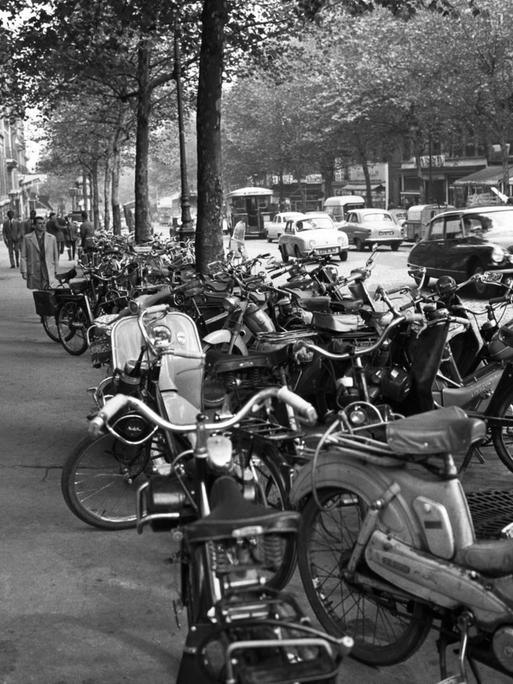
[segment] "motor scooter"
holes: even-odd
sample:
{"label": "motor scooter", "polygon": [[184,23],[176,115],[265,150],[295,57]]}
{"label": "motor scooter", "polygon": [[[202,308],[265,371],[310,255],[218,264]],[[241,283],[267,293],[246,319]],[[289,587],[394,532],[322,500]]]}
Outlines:
{"label": "motor scooter", "polygon": [[[348,633],[354,640],[353,656],[370,665],[392,665],[409,657],[420,647],[434,622],[439,632],[438,646],[441,678],[447,684],[468,683],[466,662],[477,674],[476,661],[513,676],[513,538],[477,539],[470,509],[457,474],[454,457],[485,437],[485,422],[467,417],[460,407],[451,407],[374,425],[373,430],[353,428],[343,410],[321,439],[311,462],[298,473],[289,496],[303,514],[298,541],[298,563],[306,595],[323,627],[333,634]],[[457,642],[459,646],[458,673],[447,677],[446,647]]]}

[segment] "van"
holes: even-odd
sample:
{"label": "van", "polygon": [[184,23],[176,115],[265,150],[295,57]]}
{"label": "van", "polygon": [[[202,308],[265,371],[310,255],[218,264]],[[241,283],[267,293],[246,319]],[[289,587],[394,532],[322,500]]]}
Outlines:
{"label": "van", "polygon": [[354,209],[360,209],[365,207],[365,201],[362,196],[354,195],[342,195],[340,196],[328,197],[324,202],[324,211],[329,214],[335,223],[340,223],[346,220],[348,212]]}
{"label": "van", "polygon": [[450,205],[441,206],[437,204],[425,204],[423,205],[414,205],[409,208],[407,212],[407,217],[404,225],[405,233],[405,239],[409,241],[416,242],[423,238],[427,225],[434,216],[446,210],[455,208]]}

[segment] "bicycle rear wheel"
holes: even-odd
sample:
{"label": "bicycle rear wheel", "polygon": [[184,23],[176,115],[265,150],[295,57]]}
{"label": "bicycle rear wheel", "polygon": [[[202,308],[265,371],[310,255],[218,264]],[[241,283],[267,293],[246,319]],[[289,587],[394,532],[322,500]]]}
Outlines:
{"label": "bicycle rear wheel", "polygon": [[89,317],[87,312],[82,302],[72,301],[67,301],[62,304],[57,314],[57,324],[61,342],[65,350],[72,355],[80,355],[84,353],[88,347],[87,336],[87,330],[90,324]]}
{"label": "bicycle rear wheel", "polygon": [[59,343],[60,341],[59,331],[56,316],[54,315],[44,315],[40,317],[43,328],[45,332],[52,341]]}
{"label": "bicycle rear wheel", "polygon": [[[366,585],[351,580],[351,576],[345,572],[370,502],[349,487],[334,487],[318,491],[321,510],[312,496],[303,510],[302,524],[298,538],[298,564],[304,588],[310,604],[322,625],[329,633],[341,636],[346,634],[354,638],[354,646],[351,653],[354,658],[370,665],[392,665],[408,658],[420,647],[429,632],[432,618],[427,607],[413,598],[409,600],[402,599],[392,593],[372,588],[372,580]],[[357,571],[363,575],[373,576],[363,561]]]}
{"label": "bicycle rear wheel", "polygon": [[147,481],[146,467],[149,459],[149,447],[148,443],[135,447],[124,445],[108,433],[94,439],[87,437],[80,442],[64,464],[61,480],[61,488],[66,504],[79,519],[86,523],[99,528],[110,530],[132,528],[136,523],[136,492],[140,485]]}

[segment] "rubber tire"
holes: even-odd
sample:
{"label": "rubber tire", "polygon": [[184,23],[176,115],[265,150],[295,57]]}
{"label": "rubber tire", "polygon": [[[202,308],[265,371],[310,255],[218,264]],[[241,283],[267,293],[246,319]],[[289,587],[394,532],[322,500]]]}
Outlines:
{"label": "rubber tire", "polygon": [[[278,467],[272,459],[263,454],[258,457],[260,464],[254,463],[255,470],[259,476],[259,482],[262,487],[265,499],[262,503],[275,510],[286,510],[291,508],[286,485]],[[272,577],[267,581],[266,586],[280,590],[286,586],[294,573],[297,561],[296,541],[295,536],[291,535],[285,540],[281,565]]]}
{"label": "rubber tire", "polygon": [[[302,512],[302,523],[298,537],[298,565],[306,595],[315,614],[326,631],[337,636],[348,635],[353,637],[354,645],[351,654],[354,658],[369,665],[376,666],[392,665],[407,659],[421,646],[430,630],[431,624],[431,614],[425,605],[414,600],[410,601],[411,611],[405,622],[392,633],[391,640],[385,645],[379,645],[363,642],[366,633],[354,627],[359,622],[354,618],[345,622],[339,611],[343,594],[350,605],[348,609],[357,608],[357,617],[364,630],[367,626],[370,638],[376,635],[380,627],[385,627],[395,619],[394,612],[385,605],[380,606],[384,618],[372,620],[372,610],[377,605],[376,601],[356,587],[352,588],[341,579],[336,578],[337,587],[327,592],[329,596],[336,595],[336,613],[334,617],[329,611],[329,602],[322,600],[319,578],[313,576],[314,563],[309,551],[315,523],[324,512],[318,508],[314,498],[310,497]],[[327,518],[321,518],[321,528],[328,536],[327,546],[329,563],[336,568],[337,575],[343,566],[343,554],[347,562],[361,524],[361,506],[370,504],[347,486],[326,488],[318,490],[320,502],[323,508],[334,496],[356,497],[358,519],[354,529],[341,529],[339,524],[335,523],[334,530],[329,531]],[[352,545],[342,549],[335,557],[335,549],[346,540]],[[385,596],[385,600],[391,600],[391,597]],[[316,549],[321,542],[316,541]],[[321,570],[321,576],[327,571]],[[360,603],[366,604],[362,609]]]}
{"label": "rubber tire", "polygon": [[301,253],[298,246],[296,245],[295,244],[294,251],[294,256],[298,259],[302,258],[301,257]]}
{"label": "rubber tire", "polygon": [[339,253],[339,257],[341,262],[343,262],[347,261],[348,257],[348,253],[347,250],[341,250]]}
{"label": "rubber tire", "polygon": [[391,249],[393,252],[397,252],[399,249],[401,243],[394,243],[392,244],[391,245]]}
{"label": "rubber tire", "polygon": [[[112,435],[106,434],[94,439],[86,437],[79,442],[64,464],[61,477],[61,490],[65,501],[68,507],[79,519],[88,524],[101,529],[110,530],[128,529],[136,526],[136,491],[147,479],[144,470],[129,484],[120,472],[120,465],[113,453],[113,448],[120,448],[126,454],[128,449],[148,450],[147,444],[139,447],[129,447],[118,442]],[[105,486],[106,478],[110,476],[113,482],[108,486],[111,492],[117,484],[121,484],[113,498],[114,502],[122,505],[122,510],[118,515],[107,513],[106,506],[107,500],[102,497],[99,501],[101,511],[96,511],[91,493],[87,497],[87,505],[82,499],[79,487],[80,483],[77,479],[77,472],[83,464],[90,460],[94,463],[94,458],[99,462],[98,471],[101,475],[102,482],[101,491],[104,495],[107,490]],[[143,460],[148,458],[134,451],[134,456]]]}
{"label": "rubber tire", "polygon": [[365,251],[365,246],[361,239],[357,238],[355,238],[354,241],[354,245],[357,251]]}
{"label": "rubber tire", "polygon": [[286,263],[289,261],[289,257],[284,246],[283,245],[279,247],[279,251],[280,251],[283,262]]}
{"label": "rubber tire", "polygon": [[48,337],[53,341],[57,343],[61,342],[60,338],[56,316],[54,314],[49,316],[41,316],[41,322],[44,330]]}
{"label": "rubber tire", "polygon": [[[511,448],[507,448],[505,438],[508,436],[507,427],[492,424],[490,428],[491,435],[494,447],[499,458],[508,469],[513,472],[513,431],[510,435]],[[496,409],[493,414],[499,418],[504,417],[513,418],[513,387],[507,392],[505,392],[500,399]],[[507,414],[509,407],[512,407],[509,412],[509,417]]]}
{"label": "rubber tire", "polygon": [[[90,324],[89,317],[84,307],[81,302],[71,301],[67,301],[62,304],[57,314],[57,321],[61,344],[69,354],[78,356],[82,354],[87,350],[88,346],[86,331]],[[70,321],[72,325],[79,325],[83,329],[71,328]]]}

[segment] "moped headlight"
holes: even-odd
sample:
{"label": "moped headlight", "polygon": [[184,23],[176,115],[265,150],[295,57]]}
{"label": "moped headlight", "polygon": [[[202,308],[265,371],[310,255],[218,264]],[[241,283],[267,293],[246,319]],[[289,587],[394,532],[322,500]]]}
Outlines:
{"label": "moped headlight", "polygon": [[223,435],[212,435],[207,438],[207,449],[208,453],[207,458],[209,464],[215,471],[229,471],[232,465],[232,443],[230,438]]}
{"label": "moped headlight", "polygon": [[160,325],[152,326],[151,333],[152,342],[155,347],[160,349],[168,347],[171,343],[172,339],[172,333],[170,329],[165,325]]}
{"label": "moped headlight", "polygon": [[238,307],[238,302],[237,298],[233,297],[225,297],[223,301],[223,307],[227,312],[231,312],[237,309]]}
{"label": "moped headlight", "polygon": [[494,263],[500,263],[506,258],[506,254],[504,250],[500,247],[495,246],[497,247],[494,247],[491,254],[491,258]]}

